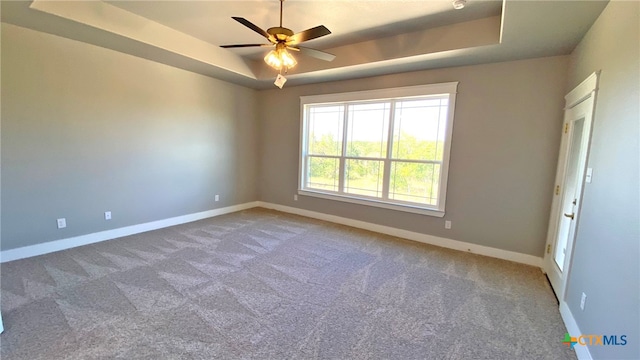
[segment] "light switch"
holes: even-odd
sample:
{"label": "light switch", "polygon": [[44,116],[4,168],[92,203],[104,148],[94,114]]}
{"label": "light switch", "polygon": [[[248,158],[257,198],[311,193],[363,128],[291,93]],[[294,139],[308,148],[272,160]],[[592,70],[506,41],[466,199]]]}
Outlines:
{"label": "light switch", "polygon": [[593,168],[587,168],[585,181],[587,182],[585,183],[590,183],[592,182],[592,178]]}

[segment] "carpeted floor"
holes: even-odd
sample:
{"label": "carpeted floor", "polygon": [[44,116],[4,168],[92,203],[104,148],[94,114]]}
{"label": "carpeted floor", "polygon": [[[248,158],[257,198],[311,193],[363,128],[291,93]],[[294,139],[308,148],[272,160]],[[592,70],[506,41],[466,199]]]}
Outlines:
{"label": "carpeted floor", "polygon": [[406,359],[576,359],[562,342],[565,332],[552,291],[538,268],[406,241],[366,231],[262,209],[250,210],[1,265],[1,307],[6,331],[0,336],[1,359]]}

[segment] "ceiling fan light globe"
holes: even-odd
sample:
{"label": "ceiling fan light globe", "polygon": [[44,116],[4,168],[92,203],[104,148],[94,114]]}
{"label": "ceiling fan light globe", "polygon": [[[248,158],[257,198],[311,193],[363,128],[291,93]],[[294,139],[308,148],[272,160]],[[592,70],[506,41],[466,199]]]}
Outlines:
{"label": "ceiling fan light globe", "polygon": [[277,70],[278,70],[282,69],[283,65],[283,61],[279,55],[275,50],[271,50],[265,57],[264,59],[265,63]]}
{"label": "ceiling fan light globe", "polygon": [[291,68],[295,66],[296,66],[297,62],[293,56],[288,52],[284,50],[280,53],[281,57],[282,63],[286,68]]}

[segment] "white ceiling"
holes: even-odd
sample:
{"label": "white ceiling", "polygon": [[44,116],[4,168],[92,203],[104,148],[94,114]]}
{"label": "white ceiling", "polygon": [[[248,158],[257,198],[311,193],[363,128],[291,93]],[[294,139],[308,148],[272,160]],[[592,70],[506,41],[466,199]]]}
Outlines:
{"label": "white ceiling", "polygon": [[[577,1],[469,0],[464,10],[454,10],[450,0],[424,0],[420,1],[390,0],[385,1],[285,0],[283,25],[297,32],[322,24],[332,31],[331,35],[306,42],[306,46],[334,53],[338,57],[329,63],[295,53],[299,65],[287,74],[287,86],[433,68],[569,54],[606,5],[607,1]],[[222,49],[219,45],[264,42],[262,37],[233,20],[231,16],[243,17],[264,29],[279,25],[279,0],[241,1],[77,1],[73,2],[37,0],[33,1],[1,1],[2,21],[90,43],[255,88],[269,88],[276,74],[261,60],[268,48]]]}

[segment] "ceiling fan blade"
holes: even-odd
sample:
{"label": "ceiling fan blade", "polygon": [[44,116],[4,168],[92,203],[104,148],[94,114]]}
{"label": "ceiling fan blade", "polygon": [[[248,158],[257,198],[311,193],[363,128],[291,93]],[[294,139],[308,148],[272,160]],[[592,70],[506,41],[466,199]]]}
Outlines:
{"label": "ceiling fan blade", "polygon": [[300,46],[294,47],[290,46],[286,48],[296,51],[299,51],[303,54],[320,59],[321,60],[328,61],[332,61],[334,60],[336,56],[332,54],[322,51],[310,48],[302,47],[298,47]]}
{"label": "ceiling fan blade", "polygon": [[274,45],[272,44],[236,44],[234,45],[222,45],[219,47],[226,48],[236,48],[255,47],[271,47]]}
{"label": "ceiling fan blade", "polygon": [[317,38],[327,35],[331,34],[331,31],[323,25],[318,26],[314,27],[293,35],[287,39],[287,43],[292,45]]}
{"label": "ceiling fan blade", "polygon": [[267,32],[256,25],[245,19],[241,17],[232,17],[233,19],[254,31],[264,37],[272,41],[272,36],[267,33]]}

